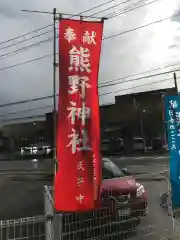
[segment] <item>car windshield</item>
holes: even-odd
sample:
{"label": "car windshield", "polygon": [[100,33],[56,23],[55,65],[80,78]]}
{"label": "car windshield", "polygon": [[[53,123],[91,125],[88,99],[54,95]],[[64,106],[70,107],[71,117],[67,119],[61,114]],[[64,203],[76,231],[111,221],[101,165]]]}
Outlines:
{"label": "car windshield", "polygon": [[103,159],[103,169],[102,173],[103,175],[103,179],[109,179],[118,177],[122,177],[126,176],[124,174],[119,167],[110,160],[108,159]]}

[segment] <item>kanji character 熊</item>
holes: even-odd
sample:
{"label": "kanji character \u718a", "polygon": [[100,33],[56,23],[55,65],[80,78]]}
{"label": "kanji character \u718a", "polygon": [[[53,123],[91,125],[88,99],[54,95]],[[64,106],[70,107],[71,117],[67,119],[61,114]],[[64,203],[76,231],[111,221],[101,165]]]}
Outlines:
{"label": "kanji character \u718a", "polygon": [[80,50],[78,50],[74,45],[71,50],[69,52],[70,60],[70,64],[69,71],[73,71],[71,70],[75,69],[75,71],[79,71],[83,72],[85,71],[89,73],[91,72],[90,66],[91,67],[89,58],[90,56],[89,49],[87,48],[80,47]]}

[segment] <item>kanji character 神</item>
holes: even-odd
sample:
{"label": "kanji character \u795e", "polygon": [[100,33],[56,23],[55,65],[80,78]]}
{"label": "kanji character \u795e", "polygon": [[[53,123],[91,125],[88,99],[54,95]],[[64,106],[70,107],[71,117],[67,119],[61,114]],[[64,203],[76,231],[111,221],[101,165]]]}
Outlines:
{"label": "kanji character \u795e", "polygon": [[66,109],[69,111],[68,119],[69,117],[71,120],[71,124],[75,124],[75,120],[77,115],[78,119],[81,119],[83,127],[85,125],[86,119],[90,117],[91,110],[88,106],[87,108],[84,102],[82,104],[82,108],[77,108],[76,106],[76,102],[70,101],[71,106]]}
{"label": "kanji character \u795e", "polygon": [[96,34],[95,30],[94,32],[93,30],[90,35],[89,31],[85,31],[83,37],[83,43],[91,44],[95,44],[96,45],[97,44],[95,40]]}
{"label": "kanji character \u795e", "polygon": [[79,71],[83,72],[85,71],[89,73],[91,72],[90,66],[91,67],[89,58],[90,56],[89,49],[87,48],[80,47],[80,50],[78,50],[74,45],[71,50],[69,52],[70,60],[70,64],[69,71],[73,71],[71,70],[75,69],[75,71]]}
{"label": "kanji character \u795e", "polygon": [[70,88],[70,90],[68,90],[69,95],[70,94],[74,94],[78,92],[80,88],[81,90],[81,95],[83,99],[85,97],[86,89],[91,88],[91,85],[87,82],[89,82],[89,78],[87,76],[83,76],[81,77],[77,75],[73,75],[68,77],[68,81]]}
{"label": "kanji character \u795e", "polygon": [[69,117],[71,120],[71,124],[75,124],[75,121],[77,113],[76,102],[70,101],[71,106],[66,109],[69,111],[68,119]]}
{"label": "kanji character \u795e", "polygon": [[89,118],[91,113],[91,110],[88,106],[87,108],[84,101],[82,104],[82,108],[78,108],[77,111],[77,115],[79,119],[81,119],[83,127],[85,125],[86,119],[88,119]]}
{"label": "kanji character \u795e", "polygon": [[69,27],[65,30],[64,37],[69,43],[74,40],[76,39],[76,34],[74,33],[74,29],[73,29]]}

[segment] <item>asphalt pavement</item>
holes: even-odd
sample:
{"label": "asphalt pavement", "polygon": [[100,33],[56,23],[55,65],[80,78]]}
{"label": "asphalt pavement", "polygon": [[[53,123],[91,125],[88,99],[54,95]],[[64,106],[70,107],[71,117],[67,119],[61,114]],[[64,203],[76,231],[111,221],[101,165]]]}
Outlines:
{"label": "asphalt pavement", "polygon": [[144,181],[139,181],[144,185],[146,190],[148,194],[148,215],[143,218],[139,227],[137,234],[138,235],[134,237],[134,240],[148,240],[171,239],[173,235],[173,225],[172,216],[170,215],[169,214],[167,209],[160,208],[159,201],[160,194],[166,191],[167,191],[167,186],[166,182],[162,181],[150,181],[142,180]]}
{"label": "asphalt pavement", "polygon": [[[29,160],[9,161],[0,161],[0,194],[1,198],[0,203],[1,203],[0,212],[0,220],[39,215],[44,213],[44,200],[43,191],[44,185],[52,185],[52,181],[47,177],[47,173],[52,170],[52,160],[48,159],[43,162],[38,162],[38,166],[34,167],[33,163]],[[172,233],[172,221],[166,210],[162,209],[159,205],[159,198],[161,193],[167,191],[167,182],[163,179],[157,179],[154,177],[168,168],[168,162],[169,160],[167,156],[135,157],[125,157],[121,158],[117,156],[110,158],[120,167],[126,167],[146,188],[148,195],[148,199],[149,211],[148,216],[144,217],[141,223],[138,235],[135,239],[145,239],[144,236],[155,234],[159,236],[167,235]],[[138,178],[140,175],[145,177]],[[155,240],[160,238],[151,238]]]}

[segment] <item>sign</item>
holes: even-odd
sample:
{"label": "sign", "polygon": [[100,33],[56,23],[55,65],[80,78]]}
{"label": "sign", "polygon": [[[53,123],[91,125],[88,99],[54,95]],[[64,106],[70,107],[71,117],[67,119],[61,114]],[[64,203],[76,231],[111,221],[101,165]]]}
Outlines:
{"label": "sign", "polygon": [[62,19],[59,28],[59,51],[60,65],[59,69],[60,81],[58,119],[57,146],[58,171],[55,178],[55,209],[59,211],[83,211],[93,209],[97,206],[100,190],[102,175],[102,169],[100,151],[100,136],[98,86],[98,76],[100,55],[102,38],[103,26],[103,22],[92,22]]}
{"label": "sign", "polygon": [[167,130],[168,140],[168,145],[170,156],[170,179],[171,185],[172,203],[172,207],[175,208],[180,207],[180,95],[175,95],[177,96],[166,96],[165,99],[165,117]]}

